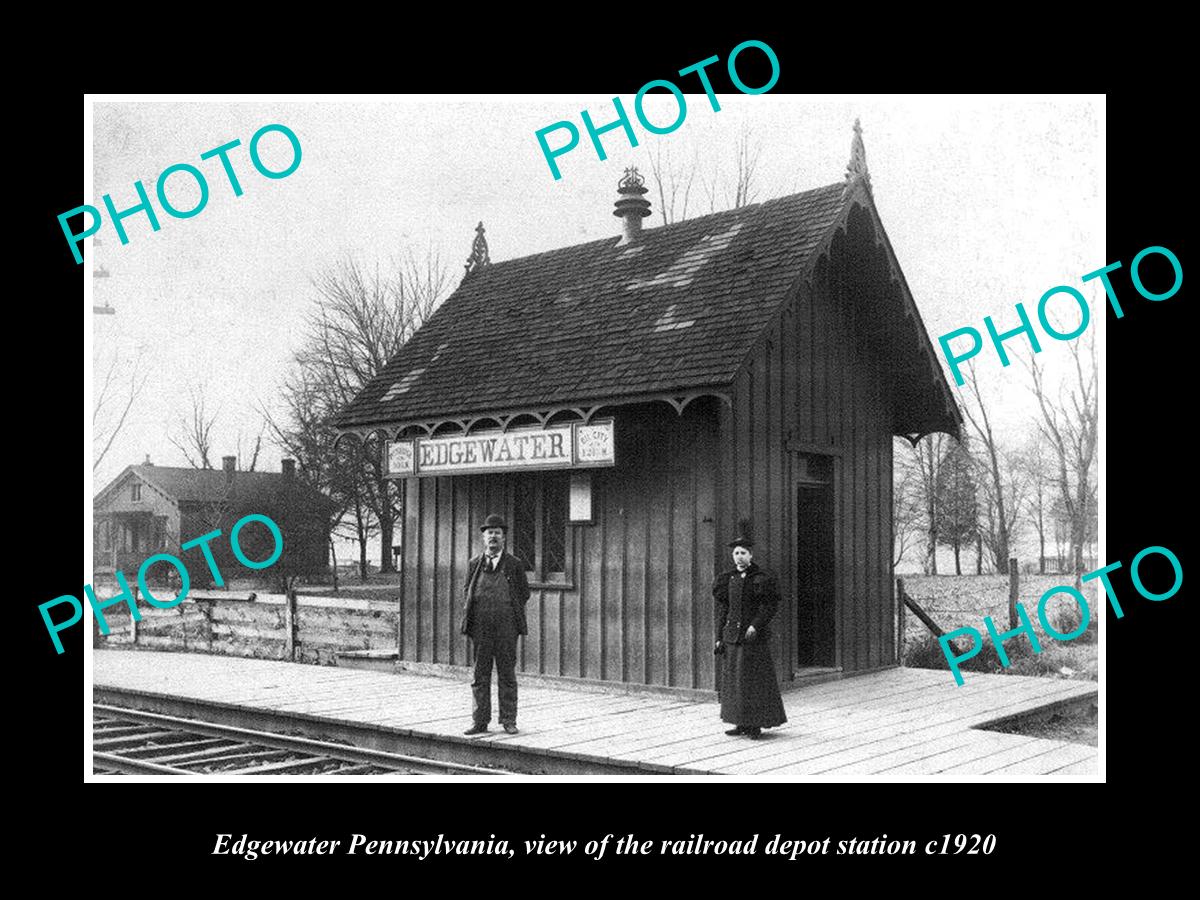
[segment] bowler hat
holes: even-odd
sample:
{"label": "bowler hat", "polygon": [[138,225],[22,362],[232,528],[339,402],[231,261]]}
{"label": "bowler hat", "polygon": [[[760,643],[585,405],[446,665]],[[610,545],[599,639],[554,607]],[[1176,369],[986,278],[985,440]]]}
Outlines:
{"label": "bowler hat", "polygon": [[730,548],[743,547],[749,549],[753,549],[753,542],[749,537],[740,536],[729,542],[727,546]]}
{"label": "bowler hat", "polygon": [[491,528],[499,528],[507,533],[507,526],[505,521],[501,516],[494,514],[489,514],[480,528],[480,532]]}

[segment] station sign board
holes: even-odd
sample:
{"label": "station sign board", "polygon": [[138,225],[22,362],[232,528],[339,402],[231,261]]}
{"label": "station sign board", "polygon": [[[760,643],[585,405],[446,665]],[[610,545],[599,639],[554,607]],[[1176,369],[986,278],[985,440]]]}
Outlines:
{"label": "station sign board", "polygon": [[575,422],[545,427],[515,428],[504,431],[488,431],[469,434],[414,438],[386,442],[386,477],[431,476],[529,470],[590,468],[615,465],[615,435],[613,418],[584,423]]}

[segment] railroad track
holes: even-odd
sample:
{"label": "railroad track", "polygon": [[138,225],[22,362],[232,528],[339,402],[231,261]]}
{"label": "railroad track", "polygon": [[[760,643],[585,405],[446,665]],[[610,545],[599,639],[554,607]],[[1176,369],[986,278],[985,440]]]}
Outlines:
{"label": "railroad track", "polygon": [[93,705],[93,774],[186,775],[209,774],[232,775],[350,775],[419,774],[501,775],[504,771],[379,751],[342,744],[215,724],[106,705]]}

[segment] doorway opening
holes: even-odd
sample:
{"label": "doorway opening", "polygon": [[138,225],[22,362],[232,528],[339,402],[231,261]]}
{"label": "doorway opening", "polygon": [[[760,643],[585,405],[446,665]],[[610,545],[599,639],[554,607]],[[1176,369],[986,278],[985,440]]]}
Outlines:
{"label": "doorway opening", "polygon": [[834,505],[832,461],[829,457],[802,457],[797,475],[796,555],[797,565],[797,667],[801,669],[832,668],[836,665],[836,614],[834,536]]}

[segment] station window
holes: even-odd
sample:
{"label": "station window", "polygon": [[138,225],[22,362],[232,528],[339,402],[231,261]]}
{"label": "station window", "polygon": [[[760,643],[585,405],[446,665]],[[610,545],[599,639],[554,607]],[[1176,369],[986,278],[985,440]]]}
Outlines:
{"label": "station window", "polygon": [[520,475],[514,480],[512,552],[524,561],[534,581],[559,582],[567,580],[568,516],[569,479],[567,472],[546,472]]}

